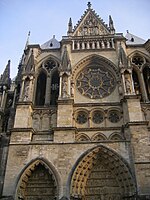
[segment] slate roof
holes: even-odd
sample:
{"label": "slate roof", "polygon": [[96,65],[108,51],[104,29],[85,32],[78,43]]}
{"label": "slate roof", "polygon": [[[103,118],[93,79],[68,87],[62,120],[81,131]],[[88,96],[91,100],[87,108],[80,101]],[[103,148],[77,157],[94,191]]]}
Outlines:
{"label": "slate roof", "polygon": [[126,44],[129,45],[140,45],[145,43],[146,41],[143,39],[128,32],[127,33],[125,36],[126,40],[127,38]]}
{"label": "slate roof", "polygon": [[60,42],[54,38],[56,37],[54,35],[53,38],[41,45],[41,49],[56,49],[60,48]]}

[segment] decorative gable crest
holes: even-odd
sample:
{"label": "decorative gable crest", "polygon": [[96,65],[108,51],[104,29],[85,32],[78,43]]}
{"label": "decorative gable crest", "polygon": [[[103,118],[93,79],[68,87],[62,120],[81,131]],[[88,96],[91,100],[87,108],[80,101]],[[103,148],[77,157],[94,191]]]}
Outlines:
{"label": "decorative gable crest", "polygon": [[85,12],[83,16],[81,18],[79,22],[78,20],[78,24],[74,27],[72,36],[88,36],[103,35],[111,34],[110,29],[96,13],[92,8],[91,10],[91,4],[92,3],[88,2],[88,8]]}

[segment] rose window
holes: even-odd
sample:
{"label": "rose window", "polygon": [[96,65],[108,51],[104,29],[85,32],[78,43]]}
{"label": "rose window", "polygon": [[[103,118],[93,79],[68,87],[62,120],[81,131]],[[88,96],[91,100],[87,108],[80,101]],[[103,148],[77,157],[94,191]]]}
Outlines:
{"label": "rose window", "polygon": [[95,124],[99,124],[100,123],[104,120],[104,116],[102,112],[100,111],[95,111],[93,114],[92,120]]}
{"label": "rose window", "polygon": [[79,124],[83,124],[87,122],[88,118],[87,113],[86,113],[82,111],[81,111],[79,112],[78,113],[76,118],[76,122]]}
{"label": "rose window", "polygon": [[140,56],[134,56],[132,59],[132,63],[136,65],[141,66],[144,62],[143,58]]}
{"label": "rose window", "polygon": [[83,95],[92,99],[97,99],[105,97],[111,94],[112,92],[115,88],[116,83],[115,82],[115,78],[113,74],[105,67],[99,66],[93,67],[93,66],[82,70],[79,74],[77,78],[76,85],[79,92]]}
{"label": "rose window", "polygon": [[108,118],[110,122],[115,123],[119,122],[120,120],[120,116],[118,111],[110,111],[109,114]]}

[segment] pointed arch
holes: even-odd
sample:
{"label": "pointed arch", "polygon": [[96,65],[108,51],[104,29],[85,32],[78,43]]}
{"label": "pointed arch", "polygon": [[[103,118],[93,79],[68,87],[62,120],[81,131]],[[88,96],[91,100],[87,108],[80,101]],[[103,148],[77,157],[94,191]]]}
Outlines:
{"label": "pointed arch", "polygon": [[[136,184],[134,176],[131,171],[128,163],[117,153],[113,150],[101,145],[88,150],[82,154],[76,162],[72,170],[68,179],[69,192],[72,199],[76,197],[80,199],[96,199],[94,198],[101,199],[99,198],[109,199],[108,197],[114,198],[118,197],[118,199],[134,197],[136,190]],[[105,188],[104,190],[101,188]]]}
{"label": "pointed arch", "polygon": [[102,133],[97,133],[93,135],[91,139],[93,141],[100,141],[107,140],[107,137]]}
{"label": "pointed arch", "polygon": [[60,187],[61,180],[59,175],[54,166],[43,158],[38,158],[33,160],[23,169],[18,178],[17,186],[16,187],[15,200],[24,199],[26,198],[29,199],[31,198],[36,200],[38,195],[38,198],[43,197],[43,194],[45,199],[45,200],[49,197],[55,198],[58,197],[59,192],[60,188],[59,185]]}
{"label": "pointed arch", "polygon": [[90,140],[89,136],[84,133],[79,133],[81,134],[77,134],[76,139],[77,143],[78,142],[90,141]]}
{"label": "pointed arch", "polygon": [[109,140],[114,140],[118,141],[119,140],[123,140],[123,138],[120,134],[120,133],[115,132],[113,133],[109,136]]}
{"label": "pointed arch", "polygon": [[111,61],[107,59],[108,58],[95,54],[91,54],[93,55],[90,55],[86,57],[85,57],[81,60],[75,65],[73,70],[72,73],[72,78],[74,79],[76,75],[79,71],[80,70],[84,68],[85,66],[95,64],[107,66],[109,70],[113,72],[113,74],[117,77],[115,78],[119,78],[119,71],[115,64]]}
{"label": "pointed arch", "polygon": [[127,56],[128,59],[130,59],[135,55],[139,55],[145,58],[150,62],[150,60],[149,56],[141,51],[137,50],[134,51]]}

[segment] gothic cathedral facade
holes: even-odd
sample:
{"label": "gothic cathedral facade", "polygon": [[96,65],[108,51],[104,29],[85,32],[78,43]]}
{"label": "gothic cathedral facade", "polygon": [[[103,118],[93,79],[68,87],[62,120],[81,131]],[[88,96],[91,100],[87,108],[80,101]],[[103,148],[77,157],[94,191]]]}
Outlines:
{"label": "gothic cathedral facade", "polygon": [[67,36],[63,36],[60,42],[53,38],[42,45],[27,44],[18,68],[18,73],[15,79],[10,80],[10,60],[0,80],[0,132],[0,199],[29,200],[119,200],[150,199],[150,40],[146,41],[128,32],[125,37],[120,33],[116,33],[111,15],[109,18],[109,25],[105,24],[88,3],[88,7],[75,27],[73,27],[71,17],[69,21]]}

